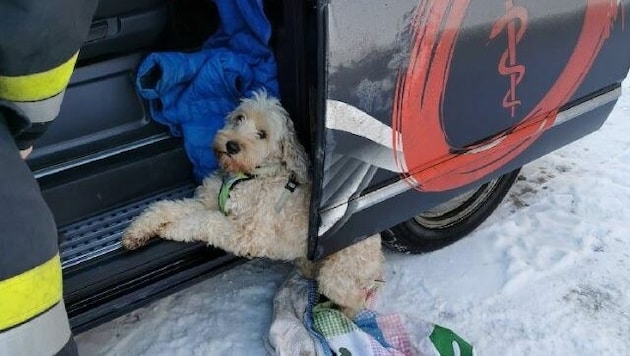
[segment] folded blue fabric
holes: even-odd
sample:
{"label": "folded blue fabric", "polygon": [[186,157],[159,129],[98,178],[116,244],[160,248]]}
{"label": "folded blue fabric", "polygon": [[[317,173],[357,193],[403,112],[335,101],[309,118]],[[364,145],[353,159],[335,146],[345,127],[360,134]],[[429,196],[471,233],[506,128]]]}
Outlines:
{"label": "folded blue fabric", "polygon": [[264,13],[261,0],[215,0],[221,21],[218,31],[207,40],[200,51],[192,53],[167,52],[150,54],[140,65],[136,82],[139,94],[148,101],[151,114],[154,120],[168,126],[172,135],[183,137],[185,150],[193,166],[195,178],[199,181],[217,169],[217,161],[211,149],[212,142],[217,131],[223,126],[225,116],[237,106],[241,98],[250,96],[255,91],[264,87],[270,95],[278,97],[279,93],[275,58],[268,45],[271,32],[271,27]]}

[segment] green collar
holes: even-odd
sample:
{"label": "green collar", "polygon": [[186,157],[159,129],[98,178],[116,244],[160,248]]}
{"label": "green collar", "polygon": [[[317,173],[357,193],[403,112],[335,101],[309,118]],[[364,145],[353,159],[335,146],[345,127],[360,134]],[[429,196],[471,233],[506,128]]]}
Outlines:
{"label": "green collar", "polygon": [[[223,176],[223,182],[220,189],[218,197],[218,203],[220,211],[227,215],[229,212],[226,205],[230,197],[230,193],[237,184],[254,178],[258,175],[253,175],[242,173],[234,174],[230,173]],[[275,208],[278,213],[281,210],[291,194],[294,192],[299,185],[294,175],[291,175],[284,188],[283,192],[276,201]]]}
{"label": "green collar", "polygon": [[250,175],[243,173],[233,174],[232,173],[224,175],[223,180],[218,197],[218,203],[220,211],[227,215],[229,212],[226,206],[228,200],[229,200],[231,191],[238,183],[249,180],[254,178],[255,176]]}

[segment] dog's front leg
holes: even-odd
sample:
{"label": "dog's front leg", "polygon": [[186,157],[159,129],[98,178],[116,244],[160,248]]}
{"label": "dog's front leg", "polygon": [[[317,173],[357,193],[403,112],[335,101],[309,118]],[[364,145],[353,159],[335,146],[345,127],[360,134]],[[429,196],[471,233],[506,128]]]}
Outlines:
{"label": "dog's front leg", "polygon": [[219,210],[218,202],[218,198],[222,182],[221,178],[218,175],[214,174],[204,179],[202,185],[197,188],[195,194],[197,198],[203,202],[207,209],[212,210]]}
{"label": "dog's front leg", "polygon": [[122,245],[128,249],[136,249],[146,244],[150,238],[161,235],[161,230],[174,222],[182,219],[187,216],[206,209],[203,203],[197,199],[182,199],[184,200],[171,201],[167,200],[154,203],[149,206],[144,212],[134,219],[130,225],[123,234],[122,241]]}
{"label": "dog's front leg", "polygon": [[242,240],[243,232],[234,221],[227,217],[223,213],[213,210],[199,211],[162,229],[159,235],[165,239],[187,242],[194,241],[200,241],[205,242],[209,245],[220,248],[239,256],[250,257],[258,257],[251,245]]}

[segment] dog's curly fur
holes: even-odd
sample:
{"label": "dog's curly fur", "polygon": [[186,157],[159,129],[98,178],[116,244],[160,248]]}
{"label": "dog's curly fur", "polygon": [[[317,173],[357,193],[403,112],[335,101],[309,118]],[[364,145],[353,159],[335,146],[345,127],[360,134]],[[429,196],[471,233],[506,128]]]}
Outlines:
{"label": "dog's curly fur", "polygon": [[[264,92],[259,92],[249,99],[243,99],[238,107],[228,115],[225,127],[217,134],[213,146],[221,167],[221,172],[206,178],[197,190],[194,198],[175,201],[161,201],[153,204],[131,223],[123,235],[122,244],[129,249],[135,249],[145,244],[153,236],[179,241],[202,241],[240,256],[249,257],[265,257],[270,259],[295,262],[306,276],[316,278],[321,292],[341,307],[347,315],[352,316],[364,307],[366,292],[376,286],[382,272],[383,257],[379,235],[375,235],[336,253],[313,265],[307,258],[307,237],[311,183],[308,171],[308,157],[297,139],[292,121],[277,99],[270,97]],[[255,178],[240,183],[233,188],[227,203],[227,216],[219,210],[218,197],[222,182],[221,175],[227,172],[253,174]],[[293,193],[288,193],[285,187],[291,176],[300,184]],[[279,199],[283,192],[289,199]]]}

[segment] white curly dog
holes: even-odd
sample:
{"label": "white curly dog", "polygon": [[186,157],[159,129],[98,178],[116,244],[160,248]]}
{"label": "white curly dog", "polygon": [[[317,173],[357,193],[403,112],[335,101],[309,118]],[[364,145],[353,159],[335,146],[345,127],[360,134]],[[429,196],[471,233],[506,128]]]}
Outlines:
{"label": "white curly dog", "polygon": [[123,235],[122,245],[128,249],[135,249],[145,244],[154,236],[177,241],[201,241],[243,257],[264,257],[276,260],[295,262],[305,276],[317,279],[321,293],[337,304],[346,315],[352,317],[364,307],[367,293],[377,287],[384,261],[379,234],[375,235],[340,251],[316,263],[311,263],[307,258],[308,225],[311,182],[308,172],[309,161],[304,149],[297,139],[292,121],[277,99],[270,97],[264,92],[258,92],[251,98],[242,100],[240,104],[227,118],[225,127],[217,133],[213,146],[221,168],[220,172],[205,179],[193,198],[174,201],[161,201],[153,204],[132,222]]}

